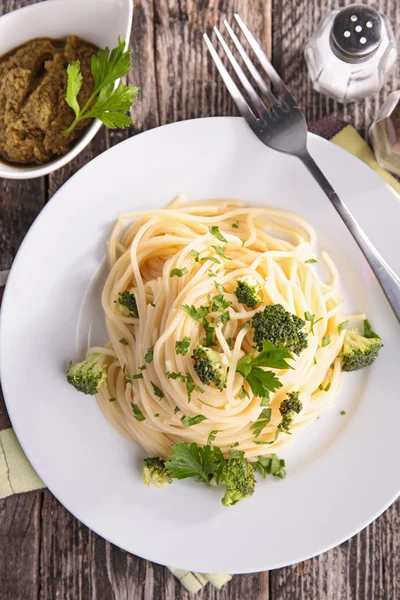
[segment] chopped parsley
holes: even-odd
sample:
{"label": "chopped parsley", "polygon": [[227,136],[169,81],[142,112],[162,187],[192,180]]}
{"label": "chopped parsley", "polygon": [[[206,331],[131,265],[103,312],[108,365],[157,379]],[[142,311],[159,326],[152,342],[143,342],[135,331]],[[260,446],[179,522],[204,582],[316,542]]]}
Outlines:
{"label": "chopped parsley", "polygon": [[126,371],[126,363],[123,368],[123,372],[125,376],[126,381],[132,385],[132,382],[135,380],[139,379],[143,379],[143,374],[141,373],[131,376],[128,375]]}
{"label": "chopped parsley", "polygon": [[171,278],[175,276],[181,277],[186,274],[188,273],[188,271],[186,267],[181,268],[183,269],[176,268],[172,269],[170,273],[170,276]]}
{"label": "chopped parsley", "polygon": [[230,306],[231,306],[231,302],[225,299],[225,298],[223,294],[219,294],[213,297],[212,312],[221,312]]}
{"label": "chopped parsley", "polygon": [[210,307],[206,306],[200,306],[198,309],[194,306],[182,305],[182,309],[192,318],[200,323],[203,327],[206,333],[206,337],[203,342],[203,345],[208,346],[215,345],[215,337],[213,331],[217,326],[216,324],[211,322],[207,321],[206,317],[209,313]]}
{"label": "chopped parsley", "polygon": [[205,318],[209,313],[209,307],[205,306],[201,306],[197,309],[194,305],[188,306],[190,305],[182,305],[182,309],[193,319],[203,324]]}
{"label": "chopped parsley", "polygon": [[268,474],[283,479],[286,477],[285,464],[285,459],[279,459],[276,454],[273,454],[269,456],[259,456],[257,461],[254,466],[255,470],[259,473],[265,478]]}
{"label": "chopped parsley", "polygon": [[343,330],[347,328],[349,321],[348,320],[341,322],[338,326],[338,333],[340,336],[340,334]]}
{"label": "chopped parsley", "polygon": [[236,222],[232,224],[232,228],[237,229],[239,228],[239,223],[237,220]]}
{"label": "chopped parsley", "polygon": [[151,363],[153,360],[154,353],[154,349],[153,348],[149,348],[145,356],[145,360],[147,364]]}
{"label": "chopped parsley", "polygon": [[221,261],[215,257],[211,256],[205,256],[207,257],[203,257],[199,260],[204,261],[209,260],[217,264],[221,264]]}
{"label": "chopped parsley", "polygon": [[305,264],[310,264],[319,262],[316,259],[312,258],[311,258],[307,260],[306,259]]}
{"label": "chopped parsley", "polygon": [[322,383],[321,385],[320,383],[319,389],[322,391],[328,392],[330,390],[331,386],[331,381],[329,381],[327,385],[325,386],[327,387],[323,387]]}
{"label": "chopped parsley", "polygon": [[215,441],[217,433],[221,431],[222,430],[212,430],[209,434],[208,438],[207,439],[206,445],[210,445]]}
{"label": "chopped parsley", "polygon": [[189,349],[190,345],[190,339],[187,335],[182,340],[178,341],[176,341],[175,346],[176,355],[177,354],[186,355]]}
{"label": "chopped parsley", "polygon": [[165,398],[164,397],[164,394],[157,385],[152,382],[151,383],[151,384],[153,388],[154,394],[161,399]]}
{"label": "chopped parsley", "polygon": [[131,403],[132,411],[133,411],[135,418],[139,421],[144,421],[145,419],[145,417],[141,411],[138,405],[132,402]]}
{"label": "chopped parsley", "polygon": [[322,337],[322,347],[324,347],[328,346],[331,342],[331,337],[329,335]]}
{"label": "chopped parsley", "polygon": [[176,406],[174,410],[174,414],[176,414],[181,410],[179,406]]}
{"label": "chopped parsley", "polygon": [[250,429],[253,433],[255,437],[258,437],[262,431],[269,423],[271,419],[271,416],[272,412],[270,408],[264,408],[260,414],[257,421],[250,427]]}
{"label": "chopped parsley", "polygon": [[200,414],[193,417],[186,416],[182,416],[180,420],[185,428],[187,428],[195,425],[207,419],[208,418],[203,415]]}
{"label": "chopped parsley", "polygon": [[191,375],[188,373],[186,376],[186,387],[188,398],[188,403],[192,402],[191,401],[191,395],[195,390],[199,392],[200,393],[204,393],[205,390],[199,386],[196,385]]}
{"label": "chopped parsley", "polygon": [[191,395],[195,390],[203,394],[205,390],[199,386],[196,385],[191,375],[187,374],[186,376],[179,372],[171,372],[167,371],[166,374],[167,378],[179,381],[186,384],[186,388],[188,397],[188,403],[192,402],[191,401]]}
{"label": "chopped parsley", "polygon": [[200,256],[199,252],[193,249],[188,253],[195,258],[195,262],[199,262],[199,254]]}
{"label": "chopped parsley", "polygon": [[246,397],[248,398],[250,397],[247,391],[243,385],[242,385],[240,394],[239,395],[239,399],[242,400]]}
{"label": "chopped parsley", "polygon": [[116,400],[116,398],[115,397],[111,397],[110,399],[109,397],[109,402],[115,402]]}
{"label": "chopped parsley", "polygon": [[216,237],[219,241],[227,243],[226,242],[228,241],[226,239],[220,231],[218,226],[209,226],[209,232]]}
{"label": "chopped parsley", "polygon": [[313,335],[314,335],[314,325],[323,319],[322,318],[322,317],[316,320],[315,318],[315,314],[313,314],[308,311],[307,310],[304,314],[304,317],[306,321],[310,322],[310,330]]}
{"label": "chopped parsley", "polygon": [[226,247],[222,246],[220,246],[212,245],[218,255],[226,259],[227,260],[232,260],[232,258],[228,257],[225,255]]}
{"label": "chopped parsley", "polygon": [[217,275],[210,270],[208,272],[208,277],[216,277]]}
{"label": "chopped parsley", "polygon": [[230,350],[231,348],[232,350],[232,337],[230,337],[226,339],[226,342]]}
{"label": "chopped parsley", "polygon": [[340,416],[341,414],[342,416],[346,414],[346,411],[345,410],[341,410],[340,412]]}
{"label": "chopped parsley", "polygon": [[229,311],[226,311],[219,316],[217,320],[223,324],[226,324],[231,318]]}
{"label": "chopped parsley", "polygon": [[186,382],[186,378],[182,373],[178,372],[171,372],[167,371],[166,374],[167,378],[169,379],[178,380],[182,382]]}
{"label": "chopped parsley", "polygon": [[126,339],[125,338],[121,338],[123,339],[119,340],[120,343],[126,346],[128,345],[128,343]]}

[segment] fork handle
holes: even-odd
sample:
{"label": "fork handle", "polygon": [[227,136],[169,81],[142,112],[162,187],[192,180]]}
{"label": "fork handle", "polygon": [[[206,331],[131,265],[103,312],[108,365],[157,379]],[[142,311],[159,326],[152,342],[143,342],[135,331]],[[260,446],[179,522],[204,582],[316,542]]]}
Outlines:
{"label": "fork handle", "polygon": [[298,156],[325,193],[342,219],[363,253],[383,290],[400,324],[400,279],[394,272],[382,257],[357,222],[347,207],[341,200],[310,154],[306,151]]}

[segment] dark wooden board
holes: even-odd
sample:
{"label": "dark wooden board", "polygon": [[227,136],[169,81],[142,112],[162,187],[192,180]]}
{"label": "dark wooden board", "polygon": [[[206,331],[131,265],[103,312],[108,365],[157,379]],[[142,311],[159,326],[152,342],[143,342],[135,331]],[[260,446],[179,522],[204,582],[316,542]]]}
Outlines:
{"label": "dark wooden board", "polygon": [[[134,19],[131,41],[133,65],[129,80],[140,87],[140,95],[134,112],[135,124],[125,131],[100,131],[89,147],[69,165],[46,178],[27,181],[0,180],[0,269],[9,268],[25,233],[44,204],[73,173],[105,149],[133,135],[162,124],[196,117],[238,114],[208,57],[201,37],[203,32],[238,10],[273,57],[276,65],[311,119],[334,113],[343,114],[365,134],[378,106],[376,98],[344,109],[313,92],[308,78],[302,53],[305,43],[323,12],[338,3],[318,0],[135,0]],[[0,500],[0,600],[187,600],[191,597],[167,569],[124,552],[90,531],[76,519],[46,490]],[[208,586],[196,596],[200,600],[326,600],[394,600],[400,596],[400,502],[397,502],[368,528],[348,542],[320,556],[291,567],[266,573],[237,576],[219,592]],[[391,16],[394,27],[400,22],[400,0],[381,0],[373,4]],[[23,0],[0,0],[0,14],[35,2]],[[396,72],[381,95],[397,87]],[[264,539],[264,543],[273,544],[273,540]]]}

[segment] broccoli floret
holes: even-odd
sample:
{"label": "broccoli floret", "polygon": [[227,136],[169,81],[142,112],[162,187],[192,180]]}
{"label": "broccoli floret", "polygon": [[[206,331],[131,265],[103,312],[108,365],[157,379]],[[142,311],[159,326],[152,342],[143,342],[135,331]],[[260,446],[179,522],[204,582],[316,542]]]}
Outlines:
{"label": "broccoli floret", "polygon": [[119,302],[121,312],[124,316],[138,318],[138,310],[136,300],[134,295],[126,290],[118,295],[118,304]]}
{"label": "broccoli floret", "polygon": [[105,384],[107,377],[107,370],[104,364],[104,355],[100,353],[94,353],[82,362],[74,364],[71,363],[66,373],[67,381],[79,391],[85,394],[92,395],[97,393],[101,386]]}
{"label": "broccoli floret", "polygon": [[343,348],[342,370],[347,372],[359,370],[372,364],[376,359],[383,344],[379,337],[375,337],[367,338],[360,334],[356,329],[346,331]]}
{"label": "broccoli floret", "polygon": [[278,429],[287,433],[289,433],[293,418],[295,414],[299,414],[303,407],[302,403],[299,398],[299,391],[296,391],[288,393],[287,398],[283,400],[281,404],[279,409],[282,417],[282,419],[278,426]]}
{"label": "broccoli floret", "polygon": [[165,466],[165,461],[159,458],[148,458],[144,459],[143,470],[143,477],[144,483],[148,486],[152,485],[156,487],[162,487],[168,483],[172,483],[172,479]]}
{"label": "broccoli floret", "polygon": [[242,279],[237,279],[237,287],[234,292],[239,302],[251,308],[255,308],[262,300],[258,293],[260,288],[255,279],[249,278]]}
{"label": "broccoli floret", "polygon": [[222,391],[226,385],[227,375],[227,366],[223,362],[221,354],[209,348],[197,345],[193,352],[192,358],[194,361],[194,368],[202,383],[206,385],[213,383],[218,389]]}
{"label": "broccoli floret", "polygon": [[263,311],[258,312],[253,316],[252,325],[254,328],[254,335],[253,339],[259,351],[262,351],[262,341],[269,341],[276,346],[283,345],[289,350],[299,355],[308,345],[307,333],[302,330],[305,325],[305,321],[297,316],[285,310],[281,304],[266,306]]}
{"label": "broccoli floret", "polygon": [[222,471],[221,482],[225,485],[226,489],[225,495],[222,499],[222,504],[225,506],[232,506],[244,498],[250,497],[254,492],[255,487],[254,466],[245,458],[229,458],[225,463]]}

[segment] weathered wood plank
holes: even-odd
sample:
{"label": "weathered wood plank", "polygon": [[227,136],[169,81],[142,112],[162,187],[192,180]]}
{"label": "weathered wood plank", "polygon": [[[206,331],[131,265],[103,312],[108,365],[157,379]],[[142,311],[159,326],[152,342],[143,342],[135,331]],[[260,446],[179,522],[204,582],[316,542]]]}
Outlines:
{"label": "weathered wood plank", "polygon": [[211,61],[202,36],[205,31],[210,33],[213,26],[217,25],[224,29],[222,23],[225,17],[232,22],[233,12],[240,12],[244,19],[252,23],[254,32],[269,50],[271,43],[271,18],[270,1],[260,0],[250,0],[244,3],[239,0],[232,0],[223,2],[214,0],[203,0],[199,3],[192,0],[160,0],[155,3],[155,34],[157,86],[161,124],[197,117],[238,114],[231,98]]}
{"label": "weathered wood plank", "polygon": [[0,596],[1,600],[25,600],[38,598],[39,594],[40,582],[39,569],[40,571],[39,552],[41,539],[40,518],[42,492],[34,492],[27,494],[13,496],[4,501],[0,502]]}

